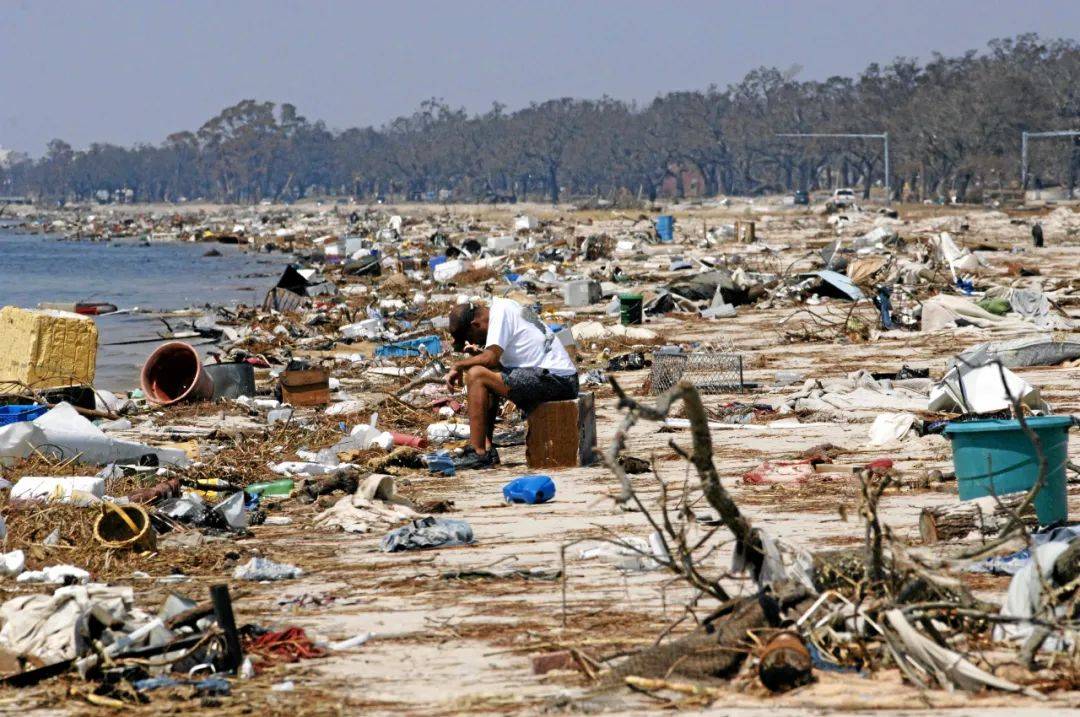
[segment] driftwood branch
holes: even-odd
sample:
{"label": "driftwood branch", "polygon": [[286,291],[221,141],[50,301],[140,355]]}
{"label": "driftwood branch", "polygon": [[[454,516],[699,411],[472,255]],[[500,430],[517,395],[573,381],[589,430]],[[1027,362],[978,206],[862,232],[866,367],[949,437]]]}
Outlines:
{"label": "driftwood branch", "polygon": [[759,576],[764,560],[764,552],[748,518],[744,516],[722,483],[712,458],[713,448],[707,415],[698,392],[690,382],[681,381],[659,397],[654,407],[646,406],[629,397],[612,376],[609,380],[619,401],[618,407],[627,412],[608,450],[602,455],[603,461],[620,479],[622,491],[617,500],[620,504],[629,501],[634,494],[634,488],[628,476],[618,464],[618,455],[624,447],[629,430],[642,418],[655,421],[665,421],[674,403],[681,401],[690,424],[692,448],[688,456],[701,481],[702,489],[707,502],[718,514],[722,523],[732,532],[737,542],[736,548],[744,553],[755,581]]}

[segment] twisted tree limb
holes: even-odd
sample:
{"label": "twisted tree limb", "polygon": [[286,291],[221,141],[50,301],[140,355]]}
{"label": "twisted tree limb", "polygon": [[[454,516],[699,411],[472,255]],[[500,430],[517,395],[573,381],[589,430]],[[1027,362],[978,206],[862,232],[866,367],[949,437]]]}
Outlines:
{"label": "twisted tree limb", "polygon": [[621,480],[622,491],[616,500],[624,504],[633,498],[634,490],[629,478],[618,464],[618,454],[623,449],[628,432],[640,418],[656,421],[665,421],[674,403],[681,400],[690,424],[692,447],[689,457],[701,481],[704,496],[712,508],[717,511],[721,521],[733,534],[737,542],[736,550],[742,550],[755,580],[759,577],[764,559],[761,543],[750,522],[742,513],[723,485],[712,458],[713,450],[707,415],[697,389],[688,381],[681,381],[659,397],[654,407],[646,406],[627,396],[614,378],[610,376],[609,381],[619,401],[618,408],[627,411],[607,452],[602,455],[603,461]]}

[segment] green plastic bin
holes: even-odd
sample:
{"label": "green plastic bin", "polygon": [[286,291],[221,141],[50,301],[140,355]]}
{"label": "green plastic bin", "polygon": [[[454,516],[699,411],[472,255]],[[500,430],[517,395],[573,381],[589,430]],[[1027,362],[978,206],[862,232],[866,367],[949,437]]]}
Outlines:
{"label": "green plastic bin", "polygon": [[624,293],[619,295],[620,305],[620,320],[623,325],[638,325],[643,323],[643,295],[635,293]]}
{"label": "green plastic bin", "polygon": [[[1029,491],[1038,479],[1038,463],[1034,446],[1016,420],[1000,419],[952,423],[946,427],[945,433],[951,441],[960,500],[969,500],[991,495],[1002,495]],[[1042,526],[1066,521],[1068,515],[1066,480],[1066,466],[1068,459],[1068,431],[1074,420],[1069,416],[1044,416],[1025,419],[1027,424],[1037,435],[1047,462],[1046,482],[1033,499],[1036,514]]]}

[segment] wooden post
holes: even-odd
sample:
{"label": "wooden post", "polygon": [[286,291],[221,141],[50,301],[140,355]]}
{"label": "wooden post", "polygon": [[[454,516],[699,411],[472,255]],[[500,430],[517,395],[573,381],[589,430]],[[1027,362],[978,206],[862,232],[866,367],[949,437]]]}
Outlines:
{"label": "wooden post", "polygon": [[237,673],[243,661],[243,653],[235,621],[228,585],[215,585],[210,587],[211,599],[216,620],[224,635],[225,643],[225,668],[227,672]]}

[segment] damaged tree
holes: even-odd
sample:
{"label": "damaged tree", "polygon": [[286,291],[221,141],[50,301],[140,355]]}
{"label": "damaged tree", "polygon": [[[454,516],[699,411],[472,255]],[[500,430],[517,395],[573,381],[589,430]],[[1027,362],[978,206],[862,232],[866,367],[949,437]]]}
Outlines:
{"label": "damaged tree", "polygon": [[[699,624],[690,632],[634,654],[602,676],[603,685],[627,685],[639,690],[665,690],[716,697],[713,691],[667,681],[674,677],[695,680],[730,679],[744,669],[751,654],[757,654],[760,679],[773,691],[783,691],[810,681],[810,664],[798,649],[805,640],[823,659],[861,669],[898,668],[915,686],[974,690],[989,687],[1039,697],[1038,692],[991,674],[961,652],[965,644],[1002,620],[993,607],[975,599],[961,581],[930,568],[901,544],[877,515],[878,503],[892,476],[859,471],[862,494],[860,513],[867,531],[863,547],[808,554],[783,544],[754,527],[722,483],[712,458],[712,443],[705,409],[696,388],[683,381],[658,398],[654,407],[630,399],[613,378],[611,382],[624,417],[602,460],[621,482],[616,503],[642,512],[662,548],[659,563],[704,595],[715,599],[721,604],[704,618],[686,610]],[[735,540],[734,570],[747,573],[757,585],[750,595],[732,596],[721,582],[731,574],[714,575],[702,561],[717,548],[706,544],[716,531],[697,537],[693,535],[688,480],[673,510],[669,504],[669,486],[654,472],[659,489],[658,507],[650,512],[618,459],[631,429],[640,420],[664,421],[678,401],[690,423],[691,448],[687,449],[671,441],[669,446],[692,465],[700,481],[701,494]],[[999,546],[1022,530],[1035,488],[1024,499],[997,504],[1004,516]],[[1075,585],[1080,547],[1062,556],[1060,584]],[[760,648],[779,628],[795,626],[776,656]],[[784,550],[796,555],[789,567],[784,560]]]}

